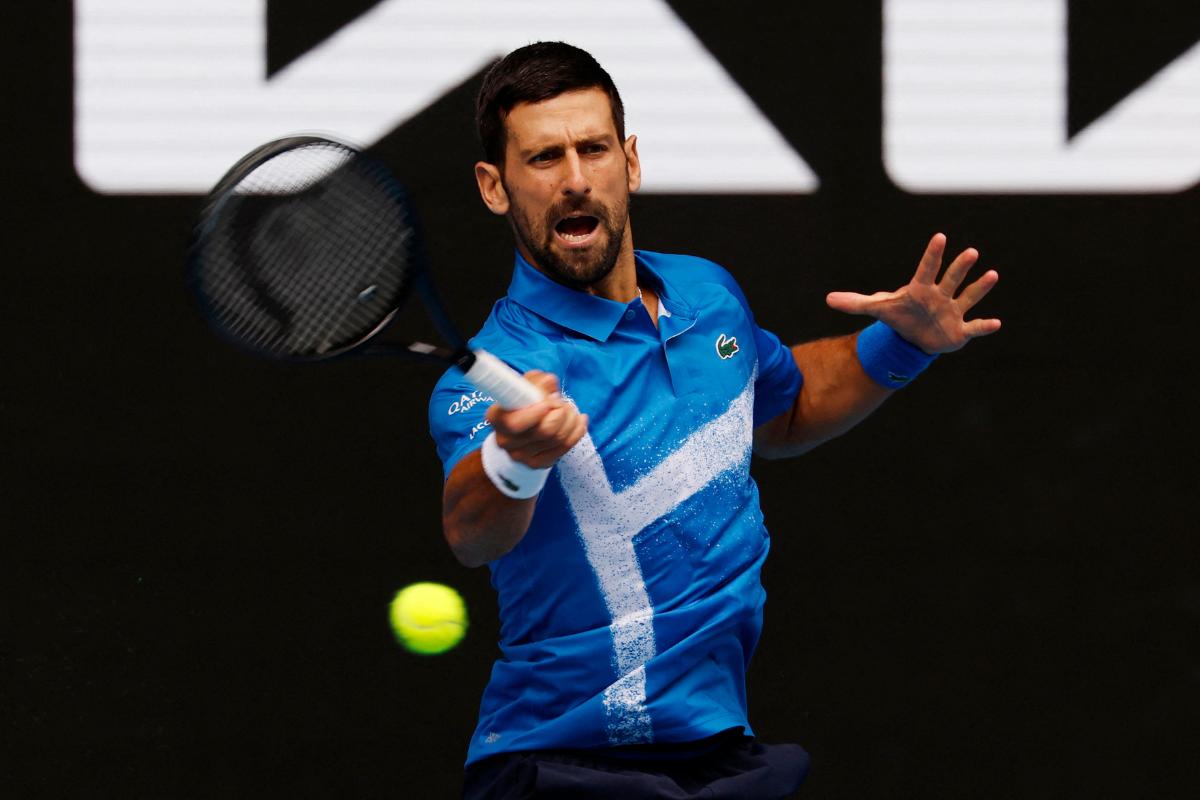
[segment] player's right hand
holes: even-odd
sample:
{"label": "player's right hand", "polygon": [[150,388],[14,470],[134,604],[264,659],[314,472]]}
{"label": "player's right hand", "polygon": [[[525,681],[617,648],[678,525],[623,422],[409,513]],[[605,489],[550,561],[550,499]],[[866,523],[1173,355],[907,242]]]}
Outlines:
{"label": "player's right hand", "polygon": [[485,417],[494,430],[497,444],[506,450],[513,459],[532,468],[549,468],[586,434],[588,418],[560,394],[557,378],[552,374],[533,369],[523,376],[543,391],[547,397],[533,405],[513,410],[507,410],[494,403],[488,410]]}

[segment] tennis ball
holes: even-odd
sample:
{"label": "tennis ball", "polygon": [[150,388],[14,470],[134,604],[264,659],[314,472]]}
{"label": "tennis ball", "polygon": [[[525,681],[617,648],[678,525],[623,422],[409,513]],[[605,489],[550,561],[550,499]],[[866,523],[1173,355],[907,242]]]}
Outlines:
{"label": "tennis ball", "polygon": [[430,582],[418,582],[399,590],[390,603],[389,616],[393,631],[399,643],[412,652],[427,655],[443,653],[458,644],[465,634],[468,624],[465,605],[458,592],[446,585]]}

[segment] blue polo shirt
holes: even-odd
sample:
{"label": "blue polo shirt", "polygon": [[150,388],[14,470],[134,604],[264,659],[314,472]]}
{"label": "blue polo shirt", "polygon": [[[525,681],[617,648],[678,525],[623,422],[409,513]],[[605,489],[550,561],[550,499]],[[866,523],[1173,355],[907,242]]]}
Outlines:
{"label": "blue polo shirt", "polygon": [[[500,607],[502,656],[493,667],[466,763],[504,752],[553,748],[600,748],[628,744],[693,741],[738,725],[748,730],[744,673],[761,631],[763,602],[760,569],[769,547],[755,484],[749,473],[753,428],[791,407],[803,380],[787,347],[756,324],[744,296],[727,271],[701,258],[636,251],[639,282],[654,287],[661,303],[657,328],[639,299],[624,304],[578,292],[553,282],[518,255],[511,285],[471,344],[487,350],[522,372],[535,368],[557,374],[564,395],[589,415],[589,432],[552,470],[526,535],[512,551],[489,564]],[[430,425],[446,475],[490,433],[484,415],[491,401],[452,369],[439,381],[430,400]]]}

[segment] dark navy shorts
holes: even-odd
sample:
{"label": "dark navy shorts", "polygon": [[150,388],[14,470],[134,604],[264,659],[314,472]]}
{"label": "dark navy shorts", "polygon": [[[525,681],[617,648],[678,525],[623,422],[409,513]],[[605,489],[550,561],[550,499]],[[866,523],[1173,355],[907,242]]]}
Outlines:
{"label": "dark navy shorts", "polygon": [[526,798],[555,798],[621,800],[686,800],[694,797],[709,800],[780,800],[793,797],[808,773],[809,756],[798,744],[766,745],[743,735],[739,727],[699,742],[642,746],[609,750],[551,750],[502,754],[467,766],[463,795],[464,800],[522,800]]}

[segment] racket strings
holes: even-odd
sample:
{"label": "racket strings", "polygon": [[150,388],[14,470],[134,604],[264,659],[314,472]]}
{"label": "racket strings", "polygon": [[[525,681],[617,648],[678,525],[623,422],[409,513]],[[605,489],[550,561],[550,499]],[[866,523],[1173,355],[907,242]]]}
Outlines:
{"label": "racket strings", "polygon": [[[364,214],[353,220],[345,234],[344,251],[339,254],[332,231],[327,239],[323,237],[321,252],[312,256],[318,264],[337,257],[345,258],[344,273],[322,283],[320,288],[338,296],[334,291],[342,285],[348,286],[349,290],[341,294],[339,303],[326,303],[311,327],[311,338],[305,342],[319,353],[347,340],[346,331],[357,331],[379,319],[380,306],[371,300],[376,296],[394,297],[400,286],[393,273],[379,270],[376,265],[405,258],[401,250],[411,232],[406,231],[396,237],[380,237],[372,234],[381,227],[392,223],[385,214]],[[322,302],[330,295],[323,292],[304,300]],[[315,272],[320,278],[329,278],[328,274],[318,268]]]}
{"label": "racket strings", "polygon": [[390,175],[381,167],[334,143],[324,142],[292,148],[264,162],[234,184],[214,205],[201,259],[201,291],[207,296],[215,322],[235,338],[254,348],[280,355],[318,356],[334,352],[370,334],[399,302],[413,258],[413,228]]}

